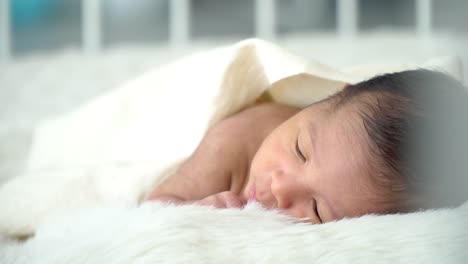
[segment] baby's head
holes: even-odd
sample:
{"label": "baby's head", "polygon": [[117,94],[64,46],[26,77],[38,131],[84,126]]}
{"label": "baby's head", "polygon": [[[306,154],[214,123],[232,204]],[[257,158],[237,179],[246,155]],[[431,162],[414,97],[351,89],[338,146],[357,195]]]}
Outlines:
{"label": "baby's head", "polygon": [[[362,121],[370,151],[369,167],[371,174],[370,180],[379,192],[375,199],[383,206],[397,212],[410,211],[421,208],[430,208],[454,206],[464,201],[468,196],[464,196],[468,175],[467,157],[468,151],[468,117],[468,96],[466,88],[458,81],[443,73],[429,70],[413,70],[379,76],[352,86],[330,97],[336,110],[349,107],[356,109]],[[463,187],[457,190],[456,186]]]}
{"label": "baby's head", "polygon": [[324,222],[372,213],[383,213],[406,212],[419,209],[456,205],[468,197],[463,197],[466,187],[468,139],[464,138],[468,130],[467,95],[462,84],[442,73],[425,70],[415,70],[384,75],[347,87],[331,97],[307,107],[275,129],[265,140],[254,158],[245,192],[255,188],[257,200],[267,206],[279,208],[294,216],[311,218],[313,222]]}

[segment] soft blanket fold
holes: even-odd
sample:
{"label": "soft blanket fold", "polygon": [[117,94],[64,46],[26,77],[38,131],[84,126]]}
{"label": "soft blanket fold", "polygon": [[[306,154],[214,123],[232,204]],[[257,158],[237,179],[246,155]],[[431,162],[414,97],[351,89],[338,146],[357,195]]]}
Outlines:
{"label": "soft blanket fold", "polygon": [[[458,262],[468,258],[460,246],[468,243],[466,224],[467,207],[393,216],[371,216],[318,226],[303,225],[274,212],[267,212],[253,205],[243,210],[213,210],[209,208],[163,206],[154,204],[138,207],[152,188],[177,168],[177,164],[191,153],[197,145],[206,129],[223,118],[250,105],[266,91],[271,99],[278,102],[303,107],[335,92],[346,83],[354,83],[380,73],[423,67],[442,70],[461,79],[461,64],[456,58],[439,58],[422,65],[396,65],[362,66],[339,70],[295,56],[270,43],[259,40],[246,40],[231,46],[197,54],[152,71],[85,105],[73,112],[43,123],[36,131],[26,173],[11,180],[0,187],[0,234],[7,236],[27,236],[37,232],[36,236],[22,245],[4,239],[0,257],[21,263],[42,262],[37,259],[42,253],[53,255],[43,263],[84,262],[97,263],[111,256],[114,263],[148,263],[157,260],[171,262],[219,262],[226,253],[229,261],[254,262],[280,262],[287,259],[295,263],[315,260],[319,263],[338,263],[350,261],[388,262],[401,261]],[[188,255],[179,254],[188,251],[191,245],[197,249]],[[108,208],[115,205],[129,207],[114,209]],[[214,236],[206,237],[206,232],[212,232]],[[89,254],[84,260],[80,252]],[[231,254],[236,249],[243,254]],[[144,222],[146,217],[155,223]],[[86,208],[100,208],[92,212]],[[188,232],[179,237],[178,232]],[[425,246],[432,251],[424,252]],[[59,241],[70,241],[66,245]],[[280,257],[288,252],[288,257]]]}

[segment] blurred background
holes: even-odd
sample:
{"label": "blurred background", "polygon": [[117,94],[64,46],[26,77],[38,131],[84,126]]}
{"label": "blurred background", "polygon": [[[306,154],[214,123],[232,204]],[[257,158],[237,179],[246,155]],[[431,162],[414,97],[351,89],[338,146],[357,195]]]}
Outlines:
{"label": "blurred background", "polygon": [[73,110],[87,100],[105,92],[151,68],[155,67],[196,51],[227,44],[251,37],[257,37],[273,41],[299,55],[337,67],[371,63],[419,63],[436,56],[457,55],[468,65],[468,28],[468,1],[462,0],[239,0],[15,0],[0,0],[0,181],[21,171],[31,140],[32,129],[42,120]]}

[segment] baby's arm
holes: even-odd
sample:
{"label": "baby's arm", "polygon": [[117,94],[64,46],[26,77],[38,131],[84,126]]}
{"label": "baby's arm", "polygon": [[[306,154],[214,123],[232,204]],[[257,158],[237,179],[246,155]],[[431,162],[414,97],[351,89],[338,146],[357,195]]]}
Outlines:
{"label": "baby's arm", "polygon": [[148,199],[167,201],[178,203],[197,203],[205,205],[213,205],[217,207],[239,207],[247,201],[242,201],[239,195],[242,190],[244,181],[248,175],[250,162],[265,137],[277,126],[295,113],[297,109],[270,103],[255,106],[238,113],[220,122],[208,130],[198,147],[194,152],[181,166],[178,171],[154,190]]}

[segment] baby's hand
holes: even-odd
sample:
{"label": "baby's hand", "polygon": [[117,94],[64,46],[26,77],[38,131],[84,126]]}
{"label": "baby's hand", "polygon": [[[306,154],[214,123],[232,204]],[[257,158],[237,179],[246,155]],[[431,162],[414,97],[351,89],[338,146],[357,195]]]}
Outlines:
{"label": "baby's hand", "polygon": [[229,191],[224,191],[226,192],[222,192],[212,195],[208,196],[203,199],[194,202],[195,204],[200,205],[209,206],[213,206],[217,208],[240,208],[244,206],[244,204],[236,193]]}

